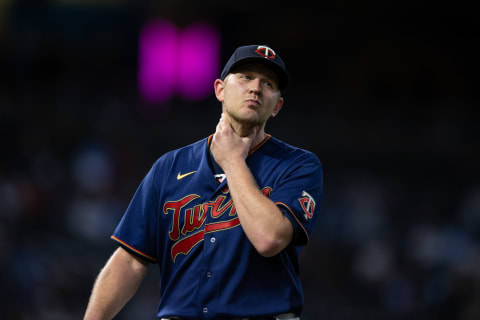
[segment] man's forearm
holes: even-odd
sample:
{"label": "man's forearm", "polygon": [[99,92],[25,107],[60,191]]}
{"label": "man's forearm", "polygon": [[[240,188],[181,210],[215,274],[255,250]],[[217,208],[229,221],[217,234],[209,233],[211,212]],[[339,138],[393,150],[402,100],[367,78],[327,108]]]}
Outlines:
{"label": "man's forearm", "polygon": [[289,244],[293,236],[293,228],[290,222],[275,204],[263,194],[257,185],[248,167],[244,161],[240,159],[233,165],[225,168],[225,172],[227,177],[227,181],[232,198],[243,229],[252,244],[260,254],[268,257],[277,254]]}
{"label": "man's forearm", "polygon": [[131,298],[137,290],[146,274],[148,266],[132,256],[122,248],[118,248],[106,264],[98,276],[95,282],[85,315],[84,320],[103,320],[112,319],[123,307]]}

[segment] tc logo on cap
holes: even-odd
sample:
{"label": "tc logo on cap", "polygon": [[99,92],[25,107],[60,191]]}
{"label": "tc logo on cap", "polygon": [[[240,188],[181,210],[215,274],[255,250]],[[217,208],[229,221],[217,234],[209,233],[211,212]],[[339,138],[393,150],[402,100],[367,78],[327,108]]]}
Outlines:
{"label": "tc logo on cap", "polygon": [[260,55],[266,58],[270,59],[274,59],[276,55],[276,54],[273,49],[270,48],[265,46],[258,46],[255,52]]}

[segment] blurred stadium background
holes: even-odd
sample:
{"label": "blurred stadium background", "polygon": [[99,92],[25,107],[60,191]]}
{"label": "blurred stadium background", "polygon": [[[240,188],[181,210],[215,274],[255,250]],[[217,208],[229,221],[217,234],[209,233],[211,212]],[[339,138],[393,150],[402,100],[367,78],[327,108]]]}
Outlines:
{"label": "blurred stadium background", "polygon": [[[184,39],[194,25],[211,30],[210,36],[189,35],[194,46],[212,42],[212,70],[219,70],[236,46],[254,43],[269,44],[284,57],[294,84],[284,94],[286,102],[281,114],[269,123],[266,130],[280,139],[315,152],[323,162],[325,177],[325,200],[319,223],[309,246],[303,251],[301,274],[305,292],[304,320],[383,319],[480,319],[480,148],[478,70],[480,24],[477,11],[462,3],[329,1],[317,3],[315,8],[302,2],[220,1],[193,1],[63,0],[39,1],[1,0],[0,5],[0,207],[0,319],[81,319],[96,275],[116,246],[109,238],[143,176],[159,155],[212,134],[221,108],[212,93],[193,93],[181,85],[190,79],[157,86],[166,77],[153,77],[153,88],[170,88],[163,97],[145,94],[141,69],[150,67],[141,45],[142,34],[153,22],[169,26],[176,39]],[[158,269],[152,267],[139,292],[116,319],[153,319],[158,301]],[[174,46],[172,63],[183,64],[190,55]]]}

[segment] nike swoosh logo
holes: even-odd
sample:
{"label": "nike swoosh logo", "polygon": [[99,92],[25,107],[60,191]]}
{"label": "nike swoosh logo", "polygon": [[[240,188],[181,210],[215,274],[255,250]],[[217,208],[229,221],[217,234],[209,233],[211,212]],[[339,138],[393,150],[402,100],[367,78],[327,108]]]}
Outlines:
{"label": "nike swoosh logo", "polygon": [[180,171],[177,175],[177,180],[179,180],[185,178],[187,176],[197,172],[198,171],[194,171],[190,172],[187,172],[189,173],[181,174]]}

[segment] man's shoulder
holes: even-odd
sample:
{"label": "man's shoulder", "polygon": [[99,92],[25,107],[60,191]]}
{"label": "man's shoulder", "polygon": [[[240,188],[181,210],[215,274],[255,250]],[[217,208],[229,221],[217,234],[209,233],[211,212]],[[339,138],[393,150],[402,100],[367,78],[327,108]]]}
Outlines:
{"label": "man's shoulder", "polygon": [[303,148],[292,145],[274,137],[270,137],[269,142],[270,147],[272,151],[280,153],[284,155],[285,157],[293,159],[297,159],[297,160],[301,158],[307,160],[320,163],[318,156],[313,152]]}
{"label": "man's shoulder", "polygon": [[169,151],[160,156],[155,162],[154,166],[158,166],[164,164],[170,165],[171,163],[179,160],[186,161],[195,161],[204,156],[204,152],[207,146],[208,140],[209,142],[210,137],[207,137],[187,145]]}
{"label": "man's shoulder", "polygon": [[170,154],[175,154],[189,152],[203,152],[207,146],[207,142],[208,144],[211,136],[209,136],[192,143],[173,150],[167,153]]}

